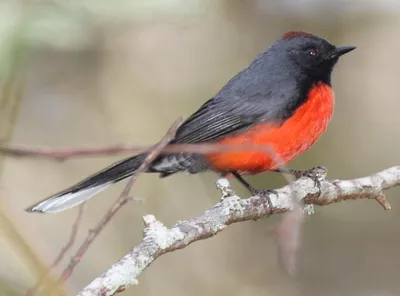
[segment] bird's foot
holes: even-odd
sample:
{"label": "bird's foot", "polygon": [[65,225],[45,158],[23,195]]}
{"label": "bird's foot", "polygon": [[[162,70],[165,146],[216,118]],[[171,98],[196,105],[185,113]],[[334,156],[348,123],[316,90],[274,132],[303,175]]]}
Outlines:
{"label": "bird's foot", "polygon": [[307,177],[313,180],[314,181],[314,185],[319,191],[318,197],[321,193],[321,181],[322,181],[326,178],[327,174],[327,169],[323,166],[317,166],[307,170],[291,170],[293,169],[283,171],[284,173],[288,173],[293,175],[297,179],[299,179],[303,177]]}
{"label": "bird's foot", "polygon": [[295,170],[291,169],[287,170],[289,173],[293,175],[298,179],[302,177],[316,178],[320,178],[321,175],[322,179],[326,177],[327,173],[327,169],[323,166],[317,166],[307,170]]}
{"label": "bird's foot", "polygon": [[271,194],[279,195],[277,191],[272,189],[270,190],[260,190],[253,187],[250,187],[249,189],[254,196],[258,196],[267,198],[269,211],[272,215],[274,208],[274,207],[270,197],[270,193]]}
{"label": "bird's foot", "polygon": [[278,192],[275,190],[259,190],[250,185],[250,184],[241,177],[241,175],[236,172],[231,172],[234,177],[248,190],[249,190],[252,195],[257,196],[263,197],[267,198],[269,211],[272,214],[274,207],[270,198],[270,194],[273,194],[278,195]]}

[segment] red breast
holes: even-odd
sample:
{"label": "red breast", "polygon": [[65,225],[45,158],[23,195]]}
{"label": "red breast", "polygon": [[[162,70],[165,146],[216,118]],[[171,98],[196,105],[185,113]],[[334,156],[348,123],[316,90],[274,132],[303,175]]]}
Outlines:
{"label": "red breast", "polygon": [[270,147],[272,152],[276,153],[277,157],[263,151],[238,151],[215,153],[207,155],[206,158],[213,169],[217,171],[237,171],[241,173],[253,174],[265,171],[275,170],[277,167],[277,161],[281,161],[287,163],[304,152],[316,142],[326,129],[328,124],[332,117],[334,106],[334,95],[330,86],[323,83],[319,83],[312,88],[305,103],[298,108],[292,116],[279,126],[268,123],[259,124],[240,134],[219,141],[220,144],[233,145],[265,145]]}

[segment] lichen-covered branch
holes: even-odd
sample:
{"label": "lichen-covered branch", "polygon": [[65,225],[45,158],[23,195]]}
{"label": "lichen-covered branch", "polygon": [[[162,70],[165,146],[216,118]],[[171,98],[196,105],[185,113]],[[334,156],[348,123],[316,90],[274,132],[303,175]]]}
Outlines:
{"label": "lichen-covered branch", "polygon": [[374,199],[386,209],[390,209],[390,205],[385,199],[383,191],[390,188],[400,185],[400,166],[396,166],[370,176],[352,180],[340,180],[328,181],[324,179],[327,174],[322,174],[319,182],[315,182],[315,178],[303,177],[269,195],[274,208],[270,210],[267,196],[254,196],[243,200],[235,194],[226,179],[221,179],[216,183],[223,193],[223,198],[220,202],[197,217],[177,224],[170,228],[166,227],[152,215],[148,215],[143,218],[145,224],[144,239],[119,261],[107,271],[93,281],[78,294],[79,296],[106,295],[113,295],[124,290],[131,285],[137,284],[137,278],[155,259],[164,254],[183,248],[196,241],[212,237],[233,223],[243,221],[256,219],[273,214],[289,211],[293,206],[293,196],[299,201],[309,204],[325,205],[345,200],[356,199]]}

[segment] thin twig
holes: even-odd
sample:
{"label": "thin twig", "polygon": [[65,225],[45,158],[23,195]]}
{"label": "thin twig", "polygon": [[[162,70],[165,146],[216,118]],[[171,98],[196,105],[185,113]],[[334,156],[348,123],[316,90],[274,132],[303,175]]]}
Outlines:
{"label": "thin twig", "polygon": [[82,203],[79,207],[79,209],[78,214],[74,223],[72,227],[71,233],[67,243],[66,244],[60,251],[56,258],[51,265],[44,273],[37,282],[34,286],[27,291],[26,296],[33,296],[36,292],[37,290],[47,278],[49,273],[50,273],[51,269],[53,269],[62,261],[66,254],[69,250],[74,245],[82,219],[86,203]]}
{"label": "thin twig", "polygon": [[160,153],[164,148],[175,136],[176,131],[182,121],[182,118],[178,118],[174,123],[160,142],[155,145],[137,171],[134,176],[131,177],[128,183],[125,187],[123,191],[116,201],[107,212],[94,229],[90,230],[86,238],[79,248],[75,255],[72,258],[69,264],[65,269],[59,279],[59,283],[61,284],[67,280],[71,275],[74,269],[88,249],[92,243],[98,235],[106,225],[112,218],[129,200],[129,193],[134,184],[138,174],[146,170],[149,165]]}
{"label": "thin twig", "polygon": [[82,203],[79,207],[79,209],[77,217],[73,225],[71,235],[69,240],[67,244],[63,247],[61,251],[51,266],[51,268],[55,268],[63,259],[68,250],[74,245],[79,228],[83,215],[86,203]]}
{"label": "thin twig", "polygon": [[131,147],[120,145],[106,147],[92,148],[87,147],[85,148],[59,148],[29,147],[21,145],[16,145],[14,146],[0,146],[0,153],[11,156],[16,157],[26,157],[47,158],[62,161],[71,158],[81,157],[96,156],[107,156],[125,153],[138,153],[144,151],[150,147]]}
{"label": "thin twig", "polygon": [[[24,240],[22,235],[19,233],[18,229],[14,224],[14,219],[9,219],[2,210],[1,206],[0,208],[1,234],[3,238],[7,239],[7,242],[10,243],[13,250],[18,256],[19,260],[23,262],[26,269],[28,271],[32,274],[38,275],[38,277],[46,272],[48,268],[40,259],[35,253],[32,249],[30,244]],[[56,280],[50,276],[46,280],[46,287],[55,287],[58,289],[54,290],[54,295],[62,296],[60,295],[66,295],[62,289],[58,287]]]}
{"label": "thin twig", "polygon": [[[15,157],[25,157],[42,158],[63,161],[71,158],[86,157],[109,156],[124,154],[133,154],[153,151],[154,146],[125,146],[121,145],[104,147],[70,148],[55,148],[33,147],[29,147],[21,145],[5,146],[0,146],[0,154]],[[203,144],[170,144],[165,146],[159,154],[185,153],[206,154],[216,152],[228,152],[233,150],[238,151],[270,151],[270,145],[263,145],[241,144],[236,145],[232,144],[229,145],[223,144],[201,143]]]}

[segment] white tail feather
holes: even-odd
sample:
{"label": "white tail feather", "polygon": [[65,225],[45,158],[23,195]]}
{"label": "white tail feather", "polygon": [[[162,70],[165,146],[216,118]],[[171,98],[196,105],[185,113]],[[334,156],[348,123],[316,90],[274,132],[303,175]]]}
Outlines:
{"label": "white tail feather", "polygon": [[74,193],[67,193],[56,195],[45,200],[28,209],[28,211],[36,212],[49,213],[55,213],[60,212],[73,207],[86,201],[92,197],[96,194],[104,190],[111,185],[111,183],[107,183],[98,186],[86,189],[80,190]]}

